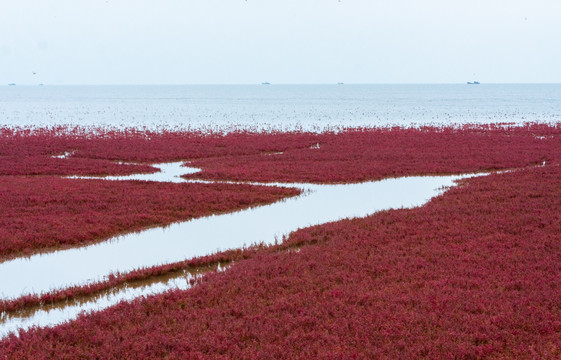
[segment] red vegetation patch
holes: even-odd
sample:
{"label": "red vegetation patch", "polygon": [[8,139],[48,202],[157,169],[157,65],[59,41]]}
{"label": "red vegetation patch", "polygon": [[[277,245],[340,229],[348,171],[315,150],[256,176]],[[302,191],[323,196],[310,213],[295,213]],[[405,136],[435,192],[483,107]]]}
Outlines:
{"label": "red vegetation patch", "polygon": [[203,169],[202,173],[185,176],[192,178],[243,180],[274,182],[304,182],[325,183],[336,182],[343,183],[412,175],[447,174],[522,167],[547,161],[559,160],[559,149],[561,145],[561,129],[544,125],[531,125],[513,128],[473,126],[463,128],[379,129],[360,129],[337,133],[318,133],[311,143],[307,138],[299,148],[285,147],[276,148],[280,153],[222,156],[193,161],[191,165]]}
{"label": "red vegetation patch", "polygon": [[120,164],[112,161],[70,157],[65,159],[61,158],[53,158],[49,156],[5,156],[0,158],[0,175],[110,175],[127,175],[137,173],[152,173],[158,171],[149,165],[129,164]]}
{"label": "red vegetation patch", "polygon": [[[7,312],[13,312],[27,308],[34,307],[46,304],[50,305],[76,298],[84,298],[101,293],[119,286],[158,277],[169,274],[177,273],[183,270],[194,270],[218,264],[226,264],[236,261],[249,258],[256,253],[265,249],[265,245],[260,244],[245,248],[228,250],[219,252],[213,254],[189,259],[179,262],[156,266],[136,269],[126,273],[118,273],[109,275],[106,280],[79,286],[75,286],[42,294],[35,294],[23,296],[16,299],[6,300],[0,300],[0,313]],[[275,248],[279,248],[280,244],[266,248],[270,251]]]}
{"label": "red vegetation patch", "polygon": [[270,203],[289,196],[297,195],[299,190],[274,187],[222,184],[180,184],[134,181],[118,181],[67,179],[49,176],[37,177],[0,176],[0,259],[11,256],[31,253],[39,249],[50,249],[73,245],[80,245],[101,240],[120,233],[138,230],[151,226],[169,224],[176,221],[242,209],[254,205]]}
{"label": "red vegetation patch", "polygon": [[[115,161],[142,162],[163,162],[207,157],[256,154],[272,151],[272,149],[288,147],[300,147],[312,142],[316,134],[293,133],[285,134],[281,133],[259,134],[244,132],[236,132],[225,135],[199,132],[141,131],[132,129],[122,130],[83,129],[62,127],[31,130],[0,128],[0,175],[91,175],[112,174],[116,175],[143,172],[152,172],[156,170],[148,166],[119,164]],[[67,158],[54,158],[65,153],[71,153]]]}
{"label": "red vegetation patch", "polygon": [[[203,172],[188,177],[223,180],[282,181],[319,182],[323,183],[360,181],[407,175],[454,173],[505,168],[522,167],[542,162],[558,160],[561,143],[561,125],[528,124],[524,126],[509,127],[500,125],[470,125],[459,128],[449,127],[426,127],[418,129],[390,128],[353,129],[337,133],[331,132],[320,133],[290,132],[255,133],[240,131],[223,134],[216,133],[125,130],[115,131],[96,130],[93,134],[84,129],[60,128],[29,131],[0,128],[0,174],[11,175],[34,174],[122,174],[137,171],[154,171],[148,166],[135,167],[115,164],[119,160],[134,162],[160,162],[176,160],[195,160],[192,165],[202,168]],[[72,150],[72,155],[65,160],[51,157]]]}
{"label": "red vegetation patch", "polygon": [[[101,147],[104,142],[104,136],[99,136],[96,141],[89,136],[69,130],[61,129],[42,129],[32,133],[28,131],[18,131],[0,127],[0,175],[104,175],[108,174],[121,175],[143,172],[149,173],[157,170],[147,165],[133,165],[121,164],[105,159],[100,159],[76,156],[76,149],[89,143],[98,143]],[[60,158],[61,155],[68,155],[64,158]]]}
{"label": "red vegetation patch", "polygon": [[9,358],[54,357],[158,358],[162,357],[218,359],[242,358],[267,359],[289,358],[320,359],[345,358],[367,359],[378,358],[559,358],[561,354],[561,168],[556,165],[470,179],[420,208],[388,211],[361,219],[347,220],[301,230],[292,234],[288,242],[318,242],[304,247],[299,252],[259,253],[250,259],[239,262],[225,273],[208,275],[200,285],[188,291],[178,291],[125,303],[54,328],[30,330],[0,341],[0,352]]}
{"label": "red vegetation patch", "polygon": [[[0,304],[4,310],[93,293],[114,285],[171,272],[193,265],[219,259],[243,259],[225,273],[206,276],[200,286],[119,305],[51,329],[34,329],[0,341],[0,354],[10,358],[75,357],[142,358],[397,358],[561,358],[561,213],[560,126],[530,124],[522,127],[472,126],[461,128],[363,129],[334,133],[247,133],[214,134],[135,131],[101,131],[95,135],[76,129],[42,129],[30,132],[0,128],[0,175],[67,174],[125,174],[154,168],[119,165],[116,160],[151,162],[190,159],[204,171],[191,177],[238,180],[344,182],[414,174],[453,173],[526,166],[547,161],[548,166],[470,180],[419,209],[383,212],[365,219],[348,220],[301,230],[293,234],[283,246],[308,243],[300,252],[234,251],[114,276],[105,282]],[[294,190],[269,190],[230,185],[131,183],[10,176],[0,176],[0,256],[99,240],[116,233],[274,200],[293,194]],[[72,150],[67,160],[51,157]]]}

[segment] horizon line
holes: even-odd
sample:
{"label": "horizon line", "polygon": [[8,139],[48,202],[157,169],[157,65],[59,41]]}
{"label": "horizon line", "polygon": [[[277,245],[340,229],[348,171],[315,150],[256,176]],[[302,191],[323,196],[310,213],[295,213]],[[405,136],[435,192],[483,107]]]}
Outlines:
{"label": "horizon line", "polygon": [[[404,82],[388,83],[355,83],[351,82],[347,83],[343,82],[303,83],[216,83],[23,83],[19,84],[15,83],[7,83],[3,86],[273,86],[277,85],[286,86],[286,85],[293,86],[322,85],[409,85],[467,85],[467,81],[465,82],[436,82],[432,83],[416,82],[408,83]],[[559,85],[561,82],[481,82],[477,85]]]}

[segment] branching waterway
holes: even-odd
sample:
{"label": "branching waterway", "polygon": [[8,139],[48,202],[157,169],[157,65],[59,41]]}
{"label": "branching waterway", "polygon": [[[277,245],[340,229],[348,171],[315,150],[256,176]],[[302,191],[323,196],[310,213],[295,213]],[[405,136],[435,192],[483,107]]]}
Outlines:
{"label": "branching waterway", "polygon": [[[224,250],[238,248],[256,243],[272,244],[291,232],[301,228],[352,217],[363,217],[382,210],[420,206],[449,187],[454,186],[455,180],[474,175],[455,175],[451,176],[415,176],[352,184],[323,185],[313,184],[259,184],[295,187],[303,190],[301,195],[274,203],[231,213],[199,218],[166,226],[118,236],[98,244],[10,260],[0,264],[0,299],[11,299],[30,294],[37,294],[103,280],[110,274],[117,272],[124,273],[135,269],[175,262]],[[6,317],[0,320],[0,336],[24,327],[51,325],[74,318],[83,310],[98,310],[124,300],[177,288],[187,288],[188,282],[167,279],[165,285],[152,285],[143,290],[136,289],[113,293],[111,298],[80,304],[74,304],[51,311],[35,312],[27,317]],[[183,166],[181,162],[153,165],[161,170],[157,173],[116,177],[106,177],[107,180],[136,180],[172,182],[195,182],[199,180],[184,180],[180,175],[196,172],[200,170]]]}

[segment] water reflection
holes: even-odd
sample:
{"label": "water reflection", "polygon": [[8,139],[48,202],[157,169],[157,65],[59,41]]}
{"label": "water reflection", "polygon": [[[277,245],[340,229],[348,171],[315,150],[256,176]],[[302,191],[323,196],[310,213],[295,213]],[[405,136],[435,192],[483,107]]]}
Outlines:
{"label": "water reflection", "polygon": [[33,326],[43,327],[56,325],[76,318],[81,312],[99,311],[123,301],[129,301],[139,297],[162,293],[166,291],[177,289],[185,290],[191,287],[195,280],[201,277],[204,273],[212,271],[223,271],[228,267],[218,266],[208,267],[193,271],[183,271],[137,282],[131,285],[123,285],[83,299],[74,299],[64,302],[44,305],[30,309],[25,309],[14,314],[6,313],[0,314],[0,338],[20,330],[25,330]]}
{"label": "water reflection", "polygon": [[[353,184],[322,185],[314,184],[267,184],[302,188],[304,192],[299,196],[270,204],[227,214],[215,215],[115,237],[103,243],[11,260],[0,264],[0,298],[8,299],[34,293],[39,293],[102,280],[111,273],[118,272],[124,273],[134,269],[175,262],[224,250],[236,248],[261,242],[271,244],[284,235],[301,228],[352,217],[363,217],[382,210],[420,206],[449,187],[454,185],[455,180],[474,175],[455,175],[451,176],[421,176],[391,179]],[[129,300],[144,295],[161,292],[174,288],[189,288],[189,278],[179,277],[163,283],[160,278],[156,283],[139,288],[126,288],[85,303],[67,304],[61,308],[34,311],[31,315],[8,319],[0,324],[0,333],[5,333],[34,325],[41,326],[51,325],[74,318],[82,311],[100,310],[123,300]],[[110,180],[129,180],[191,182],[204,182],[208,181],[181,179],[181,175],[201,170],[182,166],[181,162],[153,165],[162,171],[158,173],[104,178]]]}
{"label": "water reflection", "polygon": [[[306,190],[302,195],[269,205],[257,207],[233,213],[211,216],[119,236],[102,243],[50,253],[34,255],[28,258],[17,258],[0,264],[1,299],[14,298],[33,293],[40,293],[101,280],[112,272],[127,272],[133,269],[181,261],[185,259],[262,242],[270,244],[284,235],[300,228],[351,217],[364,217],[377,211],[394,208],[419,206],[440,192],[442,187],[451,186],[462,176],[430,176],[426,177],[409,177],[354,184],[322,185],[312,184],[282,184],[289,186],[296,186]],[[133,177],[146,180],[187,181],[177,176],[190,170],[178,163],[156,165],[163,172]],[[128,175],[117,179],[131,179]]]}

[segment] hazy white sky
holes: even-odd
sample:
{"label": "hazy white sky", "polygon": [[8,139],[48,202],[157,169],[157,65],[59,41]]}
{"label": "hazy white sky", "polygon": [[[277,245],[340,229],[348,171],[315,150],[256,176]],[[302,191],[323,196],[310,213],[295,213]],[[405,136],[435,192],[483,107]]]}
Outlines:
{"label": "hazy white sky", "polygon": [[239,0],[0,0],[0,84],[170,84],[281,83],[453,83],[476,79],[482,82],[561,82],[561,0]]}

